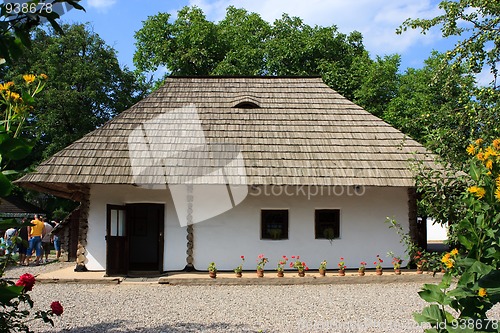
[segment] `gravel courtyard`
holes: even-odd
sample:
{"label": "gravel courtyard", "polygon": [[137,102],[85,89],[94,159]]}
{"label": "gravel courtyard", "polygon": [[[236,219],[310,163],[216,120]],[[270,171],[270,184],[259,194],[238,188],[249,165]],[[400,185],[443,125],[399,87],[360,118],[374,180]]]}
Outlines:
{"label": "gravel courtyard", "polygon": [[[98,284],[44,284],[38,283],[30,294],[38,309],[48,309],[51,302],[57,300],[64,306],[64,315],[55,319],[55,327],[35,320],[30,327],[36,332],[313,332],[423,332],[412,319],[412,312],[421,310],[425,304],[418,296],[422,283],[403,283],[348,285],[236,286],[177,286],[146,283]],[[33,274],[60,267],[68,264],[57,263],[38,267],[29,267],[28,271]],[[17,267],[7,272],[6,276],[15,276],[27,268]],[[500,318],[500,309],[496,307],[492,318]]]}

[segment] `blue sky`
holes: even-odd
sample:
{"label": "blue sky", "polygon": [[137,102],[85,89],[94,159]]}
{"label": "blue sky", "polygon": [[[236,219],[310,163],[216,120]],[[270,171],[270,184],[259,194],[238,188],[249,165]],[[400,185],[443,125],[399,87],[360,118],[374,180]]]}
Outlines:
{"label": "blue sky", "polygon": [[159,12],[168,12],[175,16],[178,10],[187,5],[196,5],[202,9],[210,21],[220,21],[225,15],[225,9],[230,5],[258,13],[266,20],[271,22],[285,13],[302,18],[306,24],[326,26],[336,25],[344,34],[356,30],[362,32],[364,44],[372,56],[399,53],[402,57],[402,70],[408,67],[420,68],[432,50],[444,51],[452,47],[452,41],[443,39],[437,29],[423,35],[416,31],[409,31],[401,35],[396,35],[395,30],[406,18],[431,18],[442,12],[438,9],[439,1],[433,0],[281,0],[124,0],[84,0],[80,3],[85,7],[86,12],[72,10],[62,16],[62,21],[66,23],[91,23],[95,32],[117,51],[120,64],[133,68],[133,56],[135,49],[134,33],[142,27],[142,22]]}

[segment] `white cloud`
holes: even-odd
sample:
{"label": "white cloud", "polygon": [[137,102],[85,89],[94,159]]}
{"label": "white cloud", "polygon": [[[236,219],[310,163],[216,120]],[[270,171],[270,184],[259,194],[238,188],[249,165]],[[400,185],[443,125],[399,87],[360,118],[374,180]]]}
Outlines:
{"label": "white cloud", "polygon": [[253,1],[243,0],[189,0],[190,5],[195,5],[201,8],[210,20],[219,20],[225,17],[225,9],[230,5],[240,8],[244,8],[251,12],[259,13],[265,20],[272,22],[284,13],[302,18],[306,24],[326,26],[336,25],[341,33],[349,33],[355,30],[362,33],[364,44],[371,53],[379,55],[397,53],[403,53],[413,47],[423,45],[428,47],[442,38],[438,31],[431,31],[423,36],[418,30],[408,31],[401,35],[396,35],[396,29],[408,18],[430,18],[436,16],[439,12],[437,0],[358,0],[354,1],[336,0],[290,0],[286,1],[280,0]]}
{"label": "white cloud", "polygon": [[100,10],[105,10],[109,8],[115,4],[116,2],[116,0],[87,0],[88,6]]}

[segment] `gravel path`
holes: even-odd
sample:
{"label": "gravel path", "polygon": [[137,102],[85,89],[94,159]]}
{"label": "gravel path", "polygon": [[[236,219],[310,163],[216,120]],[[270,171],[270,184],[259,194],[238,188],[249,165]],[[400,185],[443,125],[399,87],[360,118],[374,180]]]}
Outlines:
{"label": "gravel path", "polygon": [[[352,285],[240,286],[179,286],[138,283],[130,284],[125,283],[117,285],[66,284],[36,284],[31,294],[36,309],[48,309],[52,301],[58,300],[64,305],[64,315],[55,319],[55,328],[40,321],[34,321],[29,328],[37,332],[261,332],[423,332],[412,319],[412,312],[421,310],[426,304],[417,294],[421,287],[421,283],[407,283]],[[34,269],[41,270],[55,269],[68,263],[55,263],[48,265],[28,268],[33,275]],[[6,275],[18,274],[24,268],[15,268]],[[492,318],[500,318],[500,309],[496,307]]]}

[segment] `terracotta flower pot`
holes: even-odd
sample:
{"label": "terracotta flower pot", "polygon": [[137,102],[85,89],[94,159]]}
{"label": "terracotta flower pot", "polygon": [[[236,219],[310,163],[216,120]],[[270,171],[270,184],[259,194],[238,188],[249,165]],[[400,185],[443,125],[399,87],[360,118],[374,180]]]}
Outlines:
{"label": "terracotta flower pot", "polygon": [[277,276],[280,277],[284,277],[284,272],[282,270],[278,270],[280,271],[277,271]]}
{"label": "terracotta flower pot", "polygon": [[383,273],[383,269],[376,269],[376,275],[382,275]]}
{"label": "terracotta flower pot", "polygon": [[363,270],[358,270],[358,275],[361,276],[365,276],[365,271]]}
{"label": "terracotta flower pot", "polygon": [[257,272],[257,276],[260,278],[264,277],[264,270],[258,269]]}
{"label": "terracotta flower pot", "polygon": [[299,270],[298,273],[299,277],[304,277],[305,275],[305,271],[303,270]]}
{"label": "terracotta flower pot", "polygon": [[242,272],[236,272],[236,276],[237,278],[241,278],[242,276]]}
{"label": "terracotta flower pot", "polygon": [[345,276],[345,270],[341,269],[340,268],[338,272],[339,276]]}
{"label": "terracotta flower pot", "polygon": [[325,276],[326,274],[326,270],[320,269],[319,272],[320,276]]}
{"label": "terracotta flower pot", "polygon": [[394,269],[395,274],[397,275],[401,275],[401,270],[399,269]]}
{"label": "terracotta flower pot", "polygon": [[215,272],[217,271],[209,271],[209,277],[212,278],[216,278],[217,273]]}

